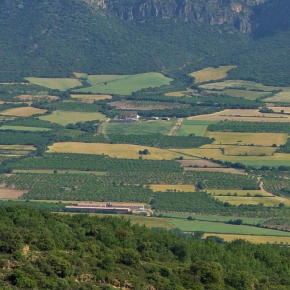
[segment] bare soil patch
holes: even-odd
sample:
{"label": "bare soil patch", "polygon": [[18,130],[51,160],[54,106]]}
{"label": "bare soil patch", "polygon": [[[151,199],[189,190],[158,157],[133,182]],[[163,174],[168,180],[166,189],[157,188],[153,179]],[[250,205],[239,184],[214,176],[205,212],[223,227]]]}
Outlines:
{"label": "bare soil patch", "polygon": [[219,172],[235,174],[246,175],[246,173],[242,171],[232,168],[201,168],[191,167],[187,167],[186,166],[185,171],[191,171],[214,172]]}
{"label": "bare soil patch", "polygon": [[28,192],[28,190],[19,190],[3,188],[0,188],[0,199],[16,199],[20,198],[23,194]]}

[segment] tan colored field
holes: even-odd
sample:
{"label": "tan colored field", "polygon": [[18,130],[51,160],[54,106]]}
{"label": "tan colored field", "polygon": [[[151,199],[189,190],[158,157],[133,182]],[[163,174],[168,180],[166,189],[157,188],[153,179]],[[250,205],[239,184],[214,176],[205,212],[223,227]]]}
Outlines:
{"label": "tan colored field", "polygon": [[[290,114],[290,107],[274,107],[270,106],[268,107],[267,105],[268,109],[272,109],[274,112],[281,113],[281,111],[284,111],[284,113]],[[289,100],[290,102],[290,99]]]}
{"label": "tan colored field", "polygon": [[174,191],[191,192],[195,192],[195,186],[191,185],[177,185],[159,184],[151,184],[150,187],[153,191],[160,191],[164,192],[169,191]]}
{"label": "tan colored field", "polygon": [[211,195],[216,195],[216,196],[220,194],[223,195],[227,195],[228,193],[232,195],[233,196],[236,192],[237,196],[246,196],[248,192],[253,198],[256,194],[257,194],[265,196],[273,196],[272,194],[267,192],[264,190],[226,190],[212,189],[208,189],[207,192],[213,194]]}
{"label": "tan colored field", "polygon": [[112,96],[110,95],[106,95],[90,94],[72,94],[71,97],[77,99],[95,100],[97,101],[99,100],[112,99]]}
{"label": "tan colored field", "polygon": [[288,136],[287,134],[281,133],[250,133],[228,132],[208,132],[207,131],[206,136],[211,138],[215,138],[214,144],[229,144],[246,145],[250,145],[252,144],[262,146],[271,146],[275,143],[279,146],[286,143]]}
{"label": "tan colored field", "polygon": [[227,72],[237,67],[238,66],[221,66],[217,68],[211,67],[206,68],[202,70],[191,73],[190,76],[194,77],[195,79],[195,83],[200,83],[209,81],[214,80],[222,79],[228,76]]}
{"label": "tan colored field", "polygon": [[254,109],[228,109],[223,111],[222,111],[211,114],[205,115],[201,115],[190,117],[189,116],[188,120],[202,120],[219,121],[228,120],[239,121],[260,122],[264,121],[271,122],[290,122],[290,116],[272,113],[260,113],[258,110]]}
{"label": "tan colored field", "polygon": [[229,203],[234,205],[247,204],[252,204],[257,205],[263,202],[264,206],[277,206],[281,203],[283,203],[287,206],[290,206],[290,200],[286,198],[280,197],[274,196],[276,197],[253,197],[225,196],[216,196],[214,197],[224,202],[229,202]]}
{"label": "tan colored field", "polygon": [[43,114],[48,111],[47,110],[35,108],[33,107],[22,107],[18,108],[14,108],[6,110],[2,112],[0,112],[1,115],[7,116],[11,116],[26,117],[31,116],[37,114]]}
{"label": "tan colored field", "polygon": [[224,239],[224,240],[228,242],[238,239],[243,239],[245,240],[256,244],[265,243],[275,244],[275,243],[279,244],[282,243],[286,244],[290,243],[290,237],[285,237],[265,236],[245,235],[241,235],[221,234],[215,234],[207,233],[204,235],[204,239],[205,238],[209,236],[217,236]]}
{"label": "tan colored field", "polygon": [[170,92],[165,94],[165,96],[174,97],[181,97],[185,96],[185,93],[182,91],[178,91],[176,92]]}
{"label": "tan colored field", "polygon": [[185,154],[187,159],[189,158],[187,157],[197,158],[195,157],[204,158],[211,158],[220,160],[225,161],[241,162],[250,161],[274,162],[275,161],[289,161],[290,163],[290,154],[278,153],[276,153],[272,156],[235,156],[223,155],[220,149],[208,149],[197,148],[193,149],[170,149],[170,151],[174,152],[178,152],[181,154]]}
{"label": "tan colored field", "polygon": [[282,102],[289,103],[290,101],[290,88],[281,88],[283,91],[276,94],[272,97],[266,98],[265,101],[268,102]]}
{"label": "tan colored field", "polygon": [[11,150],[36,150],[36,148],[32,145],[0,145],[0,149],[4,150],[8,150],[6,149]]}
{"label": "tan colored field", "polygon": [[0,199],[17,199],[25,193],[29,192],[27,191],[29,190],[16,190],[12,189],[0,188]]}
{"label": "tan colored field", "polygon": [[198,159],[186,160],[178,160],[178,161],[183,167],[187,167],[191,166],[190,168],[194,166],[201,167],[205,167],[203,166],[210,167],[214,168],[221,167],[221,165],[208,160],[202,159],[196,158]]}
{"label": "tan colored field", "polygon": [[85,73],[74,72],[74,75],[78,78],[86,78],[89,76]]}
{"label": "tan colored field", "polygon": [[17,99],[25,101],[29,101],[33,100],[42,99],[53,101],[54,100],[58,100],[59,98],[58,96],[44,95],[18,95],[20,96],[15,96],[14,99]]}
{"label": "tan colored field", "polygon": [[[103,154],[118,158],[134,159],[138,159],[140,156],[144,159],[160,160],[165,159],[169,160],[183,156],[179,153],[175,153],[170,151],[146,146],[142,146],[127,144],[117,144],[95,143],[69,142],[63,142],[61,143],[56,143],[49,147],[49,152],[83,153],[88,154]],[[150,155],[139,155],[139,151],[149,149]]]}

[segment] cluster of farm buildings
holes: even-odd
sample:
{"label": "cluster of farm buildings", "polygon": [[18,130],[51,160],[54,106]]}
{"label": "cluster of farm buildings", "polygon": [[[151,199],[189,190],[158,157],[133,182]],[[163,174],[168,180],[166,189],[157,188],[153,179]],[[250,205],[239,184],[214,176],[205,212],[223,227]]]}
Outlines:
{"label": "cluster of farm buildings", "polygon": [[134,203],[120,203],[112,204],[111,202],[107,202],[107,203],[98,204],[88,203],[79,203],[76,205],[71,206],[67,206],[64,208],[68,211],[81,212],[93,212],[91,213],[107,212],[112,213],[110,212],[117,213],[132,213],[132,211],[145,211],[144,204]]}

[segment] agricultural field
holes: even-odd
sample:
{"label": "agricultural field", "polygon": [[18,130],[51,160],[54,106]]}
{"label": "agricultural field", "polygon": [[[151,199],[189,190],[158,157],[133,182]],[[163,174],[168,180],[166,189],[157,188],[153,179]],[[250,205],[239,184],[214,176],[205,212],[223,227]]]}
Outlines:
{"label": "agricultural field", "polygon": [[131,123],[106,123],[102,125],[102,129],[103,129],[102,133],[105,134],[146,134],[159,133],[165,135],[167,135],[175,124],[176,120],[164,121],[159,120],[155,121],[142,121]]}
{"label": "agricultural field", "polygon": [[214,90],[222,90],[230,88],[231,89],[256,90],[268,92],[271,92],[280,88],[272,86],[265,86],[259,83],[253,82],[253,81],[233,80],[225,80],[225,81],[200,85],[200,87],[204,89]]}
{"label": "agricultural field", "polygon": [[0,188],[0,199],[16,199],[20,198],[23,194],[29,192],[26,190],[18,190],[14,189]]}
{"label": "agricultural field", "polygon": [[110,105],[116,107],[116,109],[125,110],[135,110],[139,111],[140,110],[160,110],[177,108],[184,107],[188,106],[189,105],[175,103],[169,102],[165,102],[145,101],[141,101],[135,100],[131,101],[125,100],[126,101],[121,101],[111,102]]}
{"label": "agricultural field", "polygon": [[290,101],[290,88],[281,88],[282,90],[283,91],[279,92],[273,96],[268,98],[264,99],[265,102],[274,102],[289,103]]}
{"label": "agricultural field", "polygon": [[162,74],[153,72],[151,73],[145,73],[133,75],[89,75],[87,79],[93,86],[89,87],[76,90],[76,92],[88,93],[92,93],[96,94],[100,93],[109,94],[116,94],[129,95],[135,91],[141,90],[142,88],[157,87],[164,85],[169,85],[172,79],[166,77]]}
{"label": "agricultural field", "polygon": [[235,68],[237,68],[237,66],[221,66],[217,68],[211,67],[209,67],[199,71],[193,72],[189,75],[195,78],[195,83],[200,83],[207,82],[213,80],[217,80],[221,79],[226,78],[228,74],[227,75],[228,71],[229,71]]}
{"label": "agricultural field", "polygon": [[106,172],[96,171],[90,171],[72,170],[57,170],[57,172],[54,171],[56,170],[42,169],[39,169],[35,170],[13,170],[13,173],[25,173],[44,174],[90,174],[99,176],[103,176],[107,174]]}
{"label": "agricultural field", "polygon": [[177,133],[177,136],[187,136],[190,134],[194,134],[197,136],[205,136],[205,135],[208,125],[216,123],[215,121],[202,121],[196,120],[198,121],[193,120],[189,120],[185,119],[182,123]]}
{"label": "agricultural field", "polygon": [[6,116],[11,116],[24,117],[28,117],[33,115],[42,114],[46,113],[47,110],[35,108],[33,107],[20,107],[16,108],[13,108],[0,112],[1,115]]}
{"label": "agricultural field", "polygon": [[149,188],[156,192],[160,191],[163,192],[171,191],[178,192],[195,192],[195,186],[191,185],[178,185],[160,184],[151,184]]}
{"label": "agricultural field", "polygon": [[64,126],[71,123],[83,122],[87,121],[98,120],[107,120],[106,116],[98,112],[85,112],[65,111],[57,110],[52,112],[52,114],[41,116],[40,119],[43,120],[52,122],[57,123]]}
{"label": "agricultural field", "polygon": [[93,94],[71,94],[71,96],[73,99],[90,100],[97,101],[101,100],[112,99],[112,96],[110,95]]}
{"label": "agricultural field", "polygon": [[224,90],[219,91],[213,90],[208,90],[207,93],[215,93],[230,95],[228,96],[235,97],[244,98],[250,100],[255,100],[261,97],[264,97],[270,94],[270,92],[253,91],[247,90],[230,89],[226,89]]}
{"label": "agricultural field", "polygon": [[79,86],[82,86],[82,84],[78,79],[66,78],[45,78],[29,77],[24,78],[31,83],[37,85],[45,87],[51,89],[57,89],[61,91],[65,91],[72,88]]}
{"label": "agricultural field", "polygon": [[188,232],[200,231],[208,233],[229,234],[239,234],[250,235],[273,236],[285,236],[290,237],[290,232],[283,232],[281,231],[256,227],[243,225],[235,225],[215,222],[197,221],[191,221],[180,219],[170,219],[171,222],[177,227],[183,231]]}
{"label": "agricultural field", "polygon": [[248,204],[257,205],[261,203],[265,206],[277,206],[281,203],[283,203],[287,206],[290,206],[290,200],[286,198],[274,196],[270,197],[251,197],[231,196],[219,196],[217,195],[214,197],[221,201],[225,202],[229,202],[231,204],[235,205]]}
{"label": "agricultural field", "polygon": [[155,214],[160,215],[169,218],[175,218],[186,219],[189,217],[191,217],[196,220],[204,221],[219,222],[228,222],[232,220],[242,219],[243,223],[249,225],[255,225],[264,223],[267,219],[259,218],[251,218],[235,216],[235,217],[230,216],[212,215],[202,215],[196,214],[176,213],[170,213],[160,212],[162,213],[157,213]]}
{"label": "agricultural field", "polygon": [[246,145],[250,145],[252,144],[256,146],[271,146],[275,143],[278,147],[279,146],[286,143],[288,135],[283,133],[249,133],[229,132],[207,132],[206,135],[207,137],[215,139],[214,144],[225,144]]}
{"label": "agricultural field", "polygon": [[238,121],[261,122],[290,122],[290,116],[276,113],[262,113],[260,112],[256,109],[227,109],[222,111],[211,114],[205,115],[201,115],[190,117],[189,116],[188,120],[217,121],[231,120],[232,121]]}
{"label": "agricultural field", "polygon": [[[142,156],[142,159],[159,160],[165,159],[168,160],[178,158],[183,155],[182,154],[171,152],[172,151],[157,148],[141,146],[137,145],[125,144],[117,144],[95,143],[69,142],[64,142],[60,143],[56,143],[48,147],[49,148],[48,152],[53,153],[67,153],[90,154],[103,154],[108,155],[111,157],[131,159],[137,159]],[[150,154],[146,155],[142,155],[138,154],[140,150],[144,150],[149,149]]]}
{"label": "agricultural field", "polygon": [[75,77],[78,78],[83,78],[87,79],[88,75],[87,73],[74,72]]}
{"label": "agricultural field", "polygon": [[[249,235],[244,235],[220,234],[214,234],[214,236],[217,236],[223,239],[228,242],[230,242],[238,239],[242,239],[252,243],[259,244],[264,244],[268,243],[273,244],[289,244],[290,242],[290,237],[273,236],[269,236]],[[206,233],[204,236],[204,238],[208,237],[209,236],[213,236],[213,234]]]}
{"label": "agricultural field", "polygon": [[195,158],[197,159],[185,160],[178,160],[179,163],[185,168],[199,167],[216,168],[220,168],[221,166],[220,164],[216,163],[213,162],[205,159],[199,158]]}
{"label": "agricultural field", "polygon": [[[290,114],[290,107],[286,107],[276,106],[278,107],[267,106],[267,108],[272,110],[276,113],[280,113],[282,112],[286,114]],[[289,100],[290,102],[290,97]]]}
{"label": "agricultural field", "polygon": [[233,168],[220,168],[222,167],[214,168],[202,168],[188,167],[184,169],[186,170],[185,171],[205,172],[214,172],[229,173],[233,174],[246,175],[246,173],[244,171]]}
{"label": "agricultural field", "polygon": [[32,145],[0,145],[0,150],[32,150],[32,151],[37,149]]}
{"label": "agricultural field", "polygon": [[240,196],[246,196],[248,195],[252,197],[259,195],[260,196],[269,196],[273,197],[273,195],[271,193],[267,192],[264,190],[224,190],[216,189],[210,190],[212,189],[207,189],[207,192],[215,196],[220,196],[218,195],[225,196],[235,196],[233,195]]}
{"label": "agricultural field", "polygon": [[54,101],[59,99],[59,97],[57,96],[48,95],[44,94],[45,95],[19,95],[14,97],[14,99],[23,101],[27,101],[31,102],[29,101],[45,100]]}
{"label": "agricultural field", "polygon": [[35,127],[17,126],[12,126],[4,125],[0,127],[0,130],[9,130],[26,131],[47,131],[51,129],[47,128]]}

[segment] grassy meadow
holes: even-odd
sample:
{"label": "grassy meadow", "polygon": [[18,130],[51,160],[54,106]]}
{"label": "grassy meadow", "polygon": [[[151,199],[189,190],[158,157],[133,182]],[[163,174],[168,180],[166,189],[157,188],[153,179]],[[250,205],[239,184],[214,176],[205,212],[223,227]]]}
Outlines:
{"label": "grassy meadow", "polygon": [[281,231],[256,227],[243,225],[235,225],[222,223],[202,221],[190,221],[182,219],[170,219],[171,222],[177,227],[183,231],[187,232],[200,231],[208,233],[229,234],[242,234],[246,235],[277,236],[286,236],[290,237],[290,232],[283,232]]}
{"label": "grassy meadow", "polygon": [[207,192],[211,194],[216,196],[220,195],[225,196],[229,195],[232,196],[236,194],[238,196],[247,196],[248,193],[251,196],[259,195],[266,196],[273,196],[272,194],[267,192],[263,190],[227,190],[211,189],[207,189]]}
{"label": "grassy meadow", "polygon": [[229,71],[235,68],[237,68],[237,66],[221,66],[217,68],[211,67],[206,68],[202,70],[190,73],[190,77],[191,76],[195,78],[195,83],[200,83],[207,82],[209,81],[222,79],[227,77]]}
{"label": "grassy meadow", "polygon": [[98,120],[107,120],[106,116],[100,113],[96,112],[85,112],[65,111],[57,110],[52,112],[52,114],[41,116],[40,119],[43,120],[52,122],[57,123],[64,126],[70,123],[85,122],[85,121]]}
{"label": "grassy meadow", "polygon": [[31,83],[51,89],[57,89],[61,91],[65,91],[72,88],[79,86],[83,85],[82,84],[78,79],[68,78],[45,78],[29,77],[24,78]]}
{"label": "grassy meadow", "polygon": [[4,125],[0,127],[0,130],[8,130],[25,131],[48,131],[51,129],[47,128],[33,127],[17,126],[12,126]]}
{"label": "grassy meadow", "polygon": [[106,123],[102,125],[103,133],[106,134],[141,134],[160,133],[166,135],[168,134],[174,125],[175,124],[175,120],[165,121],[157,120],[159,121],[149,121],[130,123]]}
{"label": "grassy meadow", "polygon": [[110,95],[91,94],[73,94],[70,96],[74,99],[89,100],[97,101],[101,100],[112,99],[112,96]]}
{"label": "grassy meadow", "polygon": [[133,75],[88,75],[87,81],[93,85],[89,87],[76,90],[76,92],[89,93],[119,94],[128,95],[143,88],[158,87],[164,85],[169,85],[172,79],[166,77],[162,74],[153,72],[151,73],[145,73]]}
{"label": "grassy meadow", "polygon": [[117,144],[95,143],[69,142],[64,142],[60,143],[55,143],[51,146],[48,146],[49,149],[48,152],[69,153],[95,154],[103,154],[108,155],[111,157],[131,159],[137,159],[141,156],[138,151],[148,149],[150,154],[146,155],[142,155],[142,159],[160,160],[164,159],[168,160],[178,158],[183,155],[182,154],[169,151],[169,150],[160,149],[146,146],[133,145],[129,144]]}

